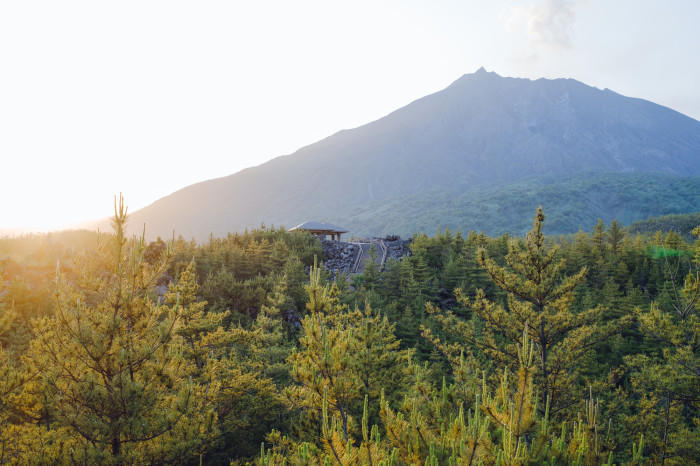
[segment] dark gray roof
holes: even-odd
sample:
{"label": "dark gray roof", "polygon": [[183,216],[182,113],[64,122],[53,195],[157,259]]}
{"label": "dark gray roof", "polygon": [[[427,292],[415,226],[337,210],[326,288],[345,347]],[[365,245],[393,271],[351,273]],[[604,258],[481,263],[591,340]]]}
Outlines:
{"label": "dark gray roof", "polygon": [[321,230],[332,231],[338,233],[345,233],[349,231],[345,228],[330,224],[313,221],[307,221],[292,228],[288,231],[303,230]]}

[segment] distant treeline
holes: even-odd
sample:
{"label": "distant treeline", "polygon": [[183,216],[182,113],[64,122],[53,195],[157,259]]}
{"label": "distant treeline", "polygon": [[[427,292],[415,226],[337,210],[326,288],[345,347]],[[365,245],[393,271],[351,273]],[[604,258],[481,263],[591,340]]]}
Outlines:
{"label": "distant treeline", "polygon": [[635,222],[628,226],[628,231],[632,234],[653,234],[659,231],[666,233],[672,231],[678,233],[687,239],[691,239],[693,229],[700,225],[700,212],[689,214],[675,214],[649,218],[650,219]]}

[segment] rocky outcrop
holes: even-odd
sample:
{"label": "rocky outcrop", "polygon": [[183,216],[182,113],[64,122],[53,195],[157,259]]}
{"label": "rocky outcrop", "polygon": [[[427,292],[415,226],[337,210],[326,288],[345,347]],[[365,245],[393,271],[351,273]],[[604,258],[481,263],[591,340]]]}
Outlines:
{"label": "rocky outcrop", "polygon": [[386,260],[394,259],[395,260],[400,260],[404,257],[410,255],[410,247],[411,239],[403,240],[398,236],[391,236],[384,239],[383,242],[387,249],[387,253]]}
{"label": "rocky outcrop", "polygon": [[355,261],[360,250],[359,246],[355,244],[341,241],[333,241],[323,239],[321,242],[324,254],[324,259],[323,263],[326,269],[334,276],[338,273],[351,274]]}

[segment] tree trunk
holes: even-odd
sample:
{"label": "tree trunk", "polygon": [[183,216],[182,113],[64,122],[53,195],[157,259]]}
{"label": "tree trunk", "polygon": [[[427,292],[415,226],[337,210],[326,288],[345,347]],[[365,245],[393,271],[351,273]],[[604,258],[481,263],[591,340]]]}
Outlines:
{"label": "tree trunk", "polygon": [[[554,400],[551,399],[549,391],[550,390],[548,378],[549,374],[547,366],[547,353],[548,351],[546,338],[545,333],[545,322],[543,318],[540,323],[539,336],[540,343],[541,363],[541,367],[543,378],[543,393],[545,401],[550,396],[550,405],[552,405]],[[539,409],[544,415],[544,406]],[[542,309],[539,310],[542,312]]]}
{"label": "tree trunk", "polygon": [[117,463],[115,464],[121,464],[120,454],[121,452],[121,444],[119,436],[117,435],[118,436],[112,438],[112,445],[111,443],[112,455]]}
{"label": "tree trunk", "polygon": [[667,401],[665,413],[665,418],[663,440],[663,447],[661,461],[661,466],[664,466],[666,455],[668,440],[668,431],[670,416],[669,417],[671,401],[671,396],[667,394],[666,401]]}

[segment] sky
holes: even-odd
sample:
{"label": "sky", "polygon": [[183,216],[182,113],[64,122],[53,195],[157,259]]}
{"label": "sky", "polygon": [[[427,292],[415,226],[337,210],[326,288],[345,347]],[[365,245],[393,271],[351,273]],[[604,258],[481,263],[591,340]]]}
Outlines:
{"label": "sky", "polygon": [[504,76],[570,78],[626,95],[648,99],[700,120],[700,0],[484,0],[220,1],[138,1],[2,0],[0,8],[0,229],[59,229],[111,215],[114,195],[123,192],[131,212],[192,183],[231,174],[296,150],[338,131],[368,123],[418,98],[437,91],[482,66]]}

